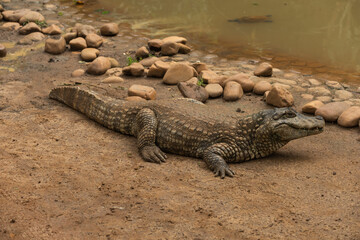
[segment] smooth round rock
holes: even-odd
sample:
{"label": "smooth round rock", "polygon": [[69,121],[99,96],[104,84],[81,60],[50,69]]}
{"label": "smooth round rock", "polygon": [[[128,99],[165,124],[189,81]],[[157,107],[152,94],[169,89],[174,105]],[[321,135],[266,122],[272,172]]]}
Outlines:
{"label": "smooth round rock", "polygon": [[321,87],[317,87],[309,88],[308,91],[309,93],[322,96],[326,96],[331,95],[331,91],[324,87],[319,86]]}
{"label": "smooth round rock", "polygon": [[272,87],[272,85],[268,82],[263,80],[258,82],[254,85],[253,92],[258,95],[263,95],[266,91],[270,91]]}
{"label": "smooth round rock", "polygon": [[50,35],[58,35],[62,33],[62,31],[57,25],[53,24],[48,27],[43,29],[42,28],[42,32],[45,34]]}
{"label": "smooth round rock", "polygon": [[80,37],[79,37],[74,39],[69,42],[71,52],[72,51],[77,51],[82,50],[86,48],[87,48],[86,40],[84,38]]}
{"label": "smooth round rock", "polygon": [[337,121],[338,125],[342,126],[343,127],[356,127],[358,124],[360,120],[360,107],[358,106],[352,106],[343,112],[339,117]]}
{"label": "smooth round rock", "polygon": [[109,60],[111,64],[111,68],[115,68],[120,66],[119,62],[114,58],[110,57],[108,57]]}
{"label": "smooth round rock", "polygon": [[76,38],[77,36],[77,32],[69,32],[71,33],[67,33],[63,35],[64,39],[65,39],[67,44],[72,40]]}
{"label": "smooth round rock", "polygon": [[141,47],[138,49],[137,50],[135,54],[135,57],[138,59],[144,59],[150,56],[148,55],[150,54],[148,49],[144,46],[142,47]]}
{"label": "smooth round rock", "polygon": [[171,64],[169,68],[165,74],[163,78],[163,82],[166,84],[168,84],[172,85],[177,84],[180,82],[184,82],[188,80],[194,76],[193,68],[188,65],[189,64],[179,63],[173,63],[175,64]]}
{"label": "smooth round rock", "polygon": [[139,63],[143,65],[145,67],[150,67],[157,61],[159,61],[159,58],[157,57],[149,57],[142,59]]}
{"label": "smooth round rock", "polygon": [[253,89],[255,85],[255,83],[251,80],[249,79],[249,75],[243,73],[239,73],[239,74],[234,75],[227,78],[222,84],[222,86],[225,86],[226,83],[230,81],[234,81],[239,83],[241,85],[244,92],[251,92]]}
{"label": "smooth round rock", "polygon": [[87,35],[91,33],[95,33],[96,35],[96,30],[93,26],[89,25],[82,24],[78,23],[76,23],[74,28],[77,33],[78,38],[79,37],[86,38]]}
{"label": "smooth round rock", "polygon": [[71,73],[72,78],[73,77],[79,77],[84,75],[85,74],[85,70],[81,69],[77,69],[75,70]]}
{"label": "smooth round rock", "polygon": [[33,43],[33,42],[37,42],[43,40],[45,38],[44,34],[43,34],[40,32],[35,32],[31,33],[27,35],[22,39],[18,41],[18,44],[23,45],[29,45]]}
{"label": "smooth round rock", "polygon": [[272,68],[273,68],[271,64],[265,62],[263,63],[262,63],[258,66],[255,68],[254,73],[255,76],[264,77],[271,77],[272,75]]}
{"label": "smooth round rock", "polygon": [[114,67],[116,68],[111,68],[106,71],[106,75],[109,76],[118,76],[118,77],[122,75],[122,68],[118,67]]}
{"label": "smooth round rock", "polygon": [[120,83],[124,82],[124,79],[120,77],[115,76],[111,76],[106,78],[100,81],[103,83]]}
{"label": "smooth round rock", "polygon": [[322,83],[316,79],[308,79],[309,83],[314,86],[320,86]]}
{"label": "smooth round rock", "polygon": [[107,23],[103,25],[100,29],[100,31],[101,35],[106,36],[114,36],[118,34],[119,33],[119,29],[117,24],[115,23]]}
{"label": "smooth round rock", "polygon": [[208,92],[204,89],[204,87],[189,83],[185,82],[179,82],[177,86],[184,97],[194,99],[201,102],[206,102],[206,101],[209,97],[209,96]]}
{"label": "smooth round rock", "polygon": [[124,99],[127,101],[131,101],[140,102],[138,101],[142,102],[146,102],[147,100],[141,97],[137,96],[128,96],[128,97]]}
{"label": "smooth round rock", "polygon": [[302,107],[302,112],[312,114],[314,114],[318,108],[324,105],[324,103],[318,100],[313,100],[315,101],[312,101],[306,104]]}
{"label": "smooth round rock", "polygon": [[82,60],[87,61],[92,61],[97,58],[100,53],[100,51],[98,49],[94,48],[86,48],[81,51],[81,55],[80,55]]}
{"label": "smooth round rock", "polygon": [[208,93],[209,95],[209,97],[214,98],[220,97],[223,93],[223,87],[219,84],[208,84],[209,85],[206,85],[205,89]]}
{"label": "smooth round rock", "polygon": [[344,90],[336,90],[335,93],[335,98],[341,99],[342,100],[346,100],[352,98],[354,96],[351,92]]}
{"label": "smooth round rock", "polygon": [[111,68],[111,64],[107,57],[97,57],[88,67],[87,72],[90,74],[96,75],[100,75],[104,74],[107,70]]}
{"label": "smooth round rock", "polygon": [[33,32],[40,32],[41,30],[41,29],[36,23],[32,22],[29,23],[19,29],[19,34],[25,35],[29,34]]}
{"label": "smooth round rock", "polygon": [[156,92],[154,88],[146,86],[140,85],[136,85],[137,84],[130,86],[130,88],[128,90],[128,96],[138,96],[143,98],[147,100],[155,100],[156,98]]}
{"label": "smooth round rock", "polygon": [[197,77],[194,77],[190,78],[190,79],[185,82],[188,83],[189,83],[197,85],[199,80],[198,79]]}
{"label": "smooth round rock", "polygon": [[231,82],[226,83],[225,88],[224,86],[223,99],[226,101],[235,101],[239,99],[243,96],[243,91],[241,85],[238,83],[233,81],[229,81]]}
{"label": "smooth round rock", "polygon": [[10,31],[17,30],[21,28],[21,25],[19,23],[15,22],[7,22],[3,24],[0,29],[3,30]]}
{"label": "smooth round rock", "polygon": [[340,90],[344,88],[343,87],[339,82],[335,81],[327,81],[326,84],[329,88]]}
{"label": "smooth round rock", "polygon": [[92,48],[99,48],[103,43],[103,38],[98,35],[94,33],[91,33],[87,35],[85,39],[86,41],[87,47]]}
{"label": "smooth round rock", "polygon": [[325,120],[326,121],[331,122],[335,122],[343,112],[349,108],[350,108],[350,105],[344,102],[330,102],[332,103],[328,103],[320,107],[316,110],[315,115],[317,115],[322,116]]}
{"label": "smooth round rock", "polygon": [[130,76],[139,77],[144,75],[144,70],[145,70],[143,66],[139,63],[134,63],[129,66],[123,68],[122,70],[124,74]]}
{"label": "smooth round rock", "polygon": [[164,37],[163,42],[172,42],[185,44],[187,43],[187,39],[183,37],[175,36],[170,36],[165,38]]}
{"label": "smooth round rock", "polygon": [[27,13],[31,11],[30,9],[19,9],[17,10],[7,10],[2,12],[3,17],[6,21],[15,22],[19,22],[20,18],[21,18],[27,14]]}
{"label": "smooth round rock", "polygon": [[149,69],[147,76],[150,77],[163,78],[167,70],[168,69],[161,68],[159,67],[154,63]]}
{"label": "smooth round rock", "polygon": [[278,107],[289,107],[293,105],[294,103],[294,99],[292,95],[287,89],[277,86],[273,86],[266,98],[266,103],[273,106]]}
{"label": "smooth round rock", "polygon": [[301,97],[305,100],[313,100],[314,98],[314,96],[310,94],[301,94]]}
{"label": "smooth round rock", "polygon": [[26,23],[27,22],[44,22],[45,20],[44,16],[41,13],[33,11],[30,11],[28,12],[23,16],[19,19],[19,23],[22,24]]}
{"label": "smooth round rock", "polygon": [[187,54],[191,52],[191,48],[181,43],[178,43],[179,48],[178,53],[185,54]]}
{"label": "smooth round rock", "polygon": [[165,56],[171,56],[177,54],[179,50],[179,45],[175,42],[164,42],[161,47],[161,54]]}
{"label": "smooth round rock", "polygon": [[209,70],[202,70],[200,74],[200,78],[202,79],[204,83],[208,84],[209,83],[216,83],[220,84],[222,82],[218,82],[220,78],[218,74],[213,71]]}
{"label": "smooth round rock", "polygon": [[208,70],[208,68],[206,64],[204,63],[199,62],[192,64],[193,68],[197,71],[198,74],[201,74],[202,71],[207,70]]}
{"label": "smooth round rock", "polygon": [[161,49],[161,45],[163,44],[163,40],[159,39],[152,39],[148,41],[148,45],[151,50],[160,51]]}
{"label": "smooth round rock", "polygon": [[58,38],[60,39],[51,39],[51,38],[46,40],[45,43],[45,52],[52,54],[60,54],[64,52],[65,52],[66,48],[66,42],[64,38],[62,37]]}
{"label": "smooth round rock", "polygon": [[332,101],[332,97],[330,96],[320,96],[315,98],[317,99],[315,100],[319,100],[323,102],[324,103],[328,103]]}

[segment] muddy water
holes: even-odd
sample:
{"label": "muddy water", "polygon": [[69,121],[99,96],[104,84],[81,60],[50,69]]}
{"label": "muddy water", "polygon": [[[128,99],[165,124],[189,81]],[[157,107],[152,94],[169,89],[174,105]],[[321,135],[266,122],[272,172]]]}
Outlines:
{"label": "muddy water", "polygon": [[[360,13],[360,0],[322,0],[312,1],[290,0],[226,0],[186,0],[178,1],[156,0],[109,0],[105,1],[89,0],[81,10],[91,16],[96,16],[100,15],[120,21],[125,19],[131,22],[134,29],[145,29],[150,32],[151,37],[160,37],[171,34],[184,35],[191,38],[192,42],[196,47],[221,56],[234,59],[239,57],[254,58],[272,61],[276,67],[289,69],[293,68],[309,74],[329,74],[343,81],[355,80],[360,83]],[[254,16],[268,16],[251,23],[245,18]],[[240,18],[239,22],[231,22],[227,20]]]}

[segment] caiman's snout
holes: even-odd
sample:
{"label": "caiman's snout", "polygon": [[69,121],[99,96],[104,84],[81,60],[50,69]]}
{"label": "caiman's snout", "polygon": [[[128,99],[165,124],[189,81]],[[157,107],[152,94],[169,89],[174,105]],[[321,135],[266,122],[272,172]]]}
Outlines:
{"label": "caiman's snout", "polygon": [[298,113],[294,110],[290,108],[284,108],[282,109],[277,109],[275,117],[273,117],[274,125],[274,134],[282,140],[288,141],[299,138],[312,135],[318,134],[322,132],[324,128],[325,124],[324,119],[320,116],[306,116],[302,114]]}

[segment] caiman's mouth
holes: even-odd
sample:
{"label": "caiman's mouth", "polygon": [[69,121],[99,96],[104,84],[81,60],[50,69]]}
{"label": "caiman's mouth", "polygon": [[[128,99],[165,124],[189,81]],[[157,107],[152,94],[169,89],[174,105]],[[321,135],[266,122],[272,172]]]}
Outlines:
{"label": "caiman's mouth", "polygon": [[307,127],[302,127],[295,125],[283,123],[295,129],[300,130],[315,131],[323,131],[324,127],[322,126],[316,126],[305,128]]}
{"label": "caiman's mouth", "polygon": [[295,124],[287,123],[281,123],[275,127],[278,129],[285,128],[287,128],[286,127],[294,129],[299,132],[299,131],[303,132],[312,133],[319,133],[323,132],[324,128],[323,124],[319,122],[319,124],[317,124],[314,126],[309,127],[305,126],[300,126]]}

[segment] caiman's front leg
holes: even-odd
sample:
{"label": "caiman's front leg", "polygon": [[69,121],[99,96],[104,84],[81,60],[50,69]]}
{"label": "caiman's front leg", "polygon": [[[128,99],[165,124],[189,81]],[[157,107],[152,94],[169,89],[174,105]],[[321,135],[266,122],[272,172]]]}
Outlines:
{"label": "caiman's front leg", "polygon": [[214,172],[215,176],[219,176],[223,179],[227,174],[227,176],[232,177],[234,176],[235,172],[232,171],[227,164],[224,159],[228,159],[234,157],[235,154],[232,152],[230,147],[225,143],[219,143],[213,145],[204,151],[203,159],[207,164],[210,169]]}
{"label": "caiman's front leg", "polygon": [[135,121],[134,129],[134,133],[137,139],[138,148],[142,157],[145,161],[157,163],[165,162],[165,160],[167,157],[155,144],[157,127],[158,123],[155,113],[151,109],[145,108],[140,110],[137,115]]}

